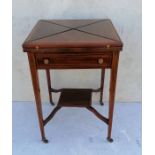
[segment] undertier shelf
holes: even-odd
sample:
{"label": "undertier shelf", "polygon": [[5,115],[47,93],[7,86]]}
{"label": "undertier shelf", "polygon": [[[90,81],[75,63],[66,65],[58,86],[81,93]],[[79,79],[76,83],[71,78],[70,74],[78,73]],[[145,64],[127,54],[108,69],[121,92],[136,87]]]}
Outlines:
{"label": "undertier shelf", "polygon": [[91,106],[92,90],[93,89],[63,89],[60,96],[58,103],[58,106],[63,107],[89,107]]}

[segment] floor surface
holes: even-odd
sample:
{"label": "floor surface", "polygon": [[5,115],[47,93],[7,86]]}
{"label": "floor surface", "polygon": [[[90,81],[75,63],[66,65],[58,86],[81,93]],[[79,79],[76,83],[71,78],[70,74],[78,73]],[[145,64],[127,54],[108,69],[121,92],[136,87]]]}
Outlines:
{"label": "floor surface", "polygon": [[[78,108],[64,108],[60,109],[53,119],[45,126],[46,136],[50,143],[46,144],[42,143],[40,136],[40,132],[36,113],[35,108],[35,104],[31,102],[13,102],[13,155],[141,155],[141,103],[116,103],[114,115],[112,136],[115,142],[111,143],[107,142],[106,138],[107,132],[107,125],[100,120],[92,113],[86,109]],[[107,116],[108,104],[101,106],[98,104],[94,104],[94,106],[99,112],[105,116]],[[50,113],[53,108],[50,104],[46,103],[43,106],[44,118]]]}

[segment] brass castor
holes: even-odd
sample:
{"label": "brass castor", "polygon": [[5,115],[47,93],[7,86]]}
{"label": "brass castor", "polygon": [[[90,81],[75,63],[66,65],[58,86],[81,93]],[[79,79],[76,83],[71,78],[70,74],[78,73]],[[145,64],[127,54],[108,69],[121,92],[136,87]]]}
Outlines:
{"label": "brass castor", "polygon": [[42,138],[42,140],[44,143],[48,143],[48,140],[46,138]]}
{"label": "brass castor", "polygon": [[103,107],[104,103],[103,101],[102,101],[100,101],[100,105],[102,105]]}
{"label": "brass castor", "polygon": [[50,103],[53,107],[55,105],[53,101],[50,101]]}
{"label": "brass castor", "polygon": [[113,139],[108,137],[107,139],[111,144],[113,141]]}

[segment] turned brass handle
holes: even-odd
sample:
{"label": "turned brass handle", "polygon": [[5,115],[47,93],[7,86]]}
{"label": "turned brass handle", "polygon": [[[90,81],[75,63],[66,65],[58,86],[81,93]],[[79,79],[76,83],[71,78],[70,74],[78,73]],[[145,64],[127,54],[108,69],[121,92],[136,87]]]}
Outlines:
{"label": "turned brass handle", "polygon": [[49,58],[48,60],[47,58],[43,60],[44,64],[49,64],[50,60],[49,62]]}
{"label": "turned brass handle", "polygon": [[99,64],[103,64],[104,60],[101,58],[99,58],[98,61]]}

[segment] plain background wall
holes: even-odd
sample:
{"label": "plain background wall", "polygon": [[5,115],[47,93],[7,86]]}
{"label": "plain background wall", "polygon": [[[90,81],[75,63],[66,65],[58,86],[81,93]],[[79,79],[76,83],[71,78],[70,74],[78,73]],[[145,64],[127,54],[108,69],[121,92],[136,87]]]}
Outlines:
{"label": "plain background wall", "polygon": [[[13,101],[27,101],[34,100],[33,91],[32,87],[30,74],[27,57],[26,53],[22,53],[22,48],[21,46],[24,40],[32,28],[39,19],[79,19],[110,18],[115,26],[124,44],[123,52],[121,52],[119,65],[117,85],[116,102],[132,102],[137,101],[141,102],[141,73],[142,75],[141,66],[141,0],[74,0],[14,0],[13,3]],[[100,81],[100,70],[60,70],[58,71],[52,71],[52,81],[53,87],[57,88],[66,87],[91,87],[95,88],[99,87]],[[48,101],[48,97],[46,79],[44,70],[39,72],[40,77],[42,101]],[[108,101],[109,71],[106,71],[105,89],[104,100]],[[99,97],[98,94],[94,94],[93,100],[97,101]],[[54,95],[54,98],[57,99],[58,95]]]}

